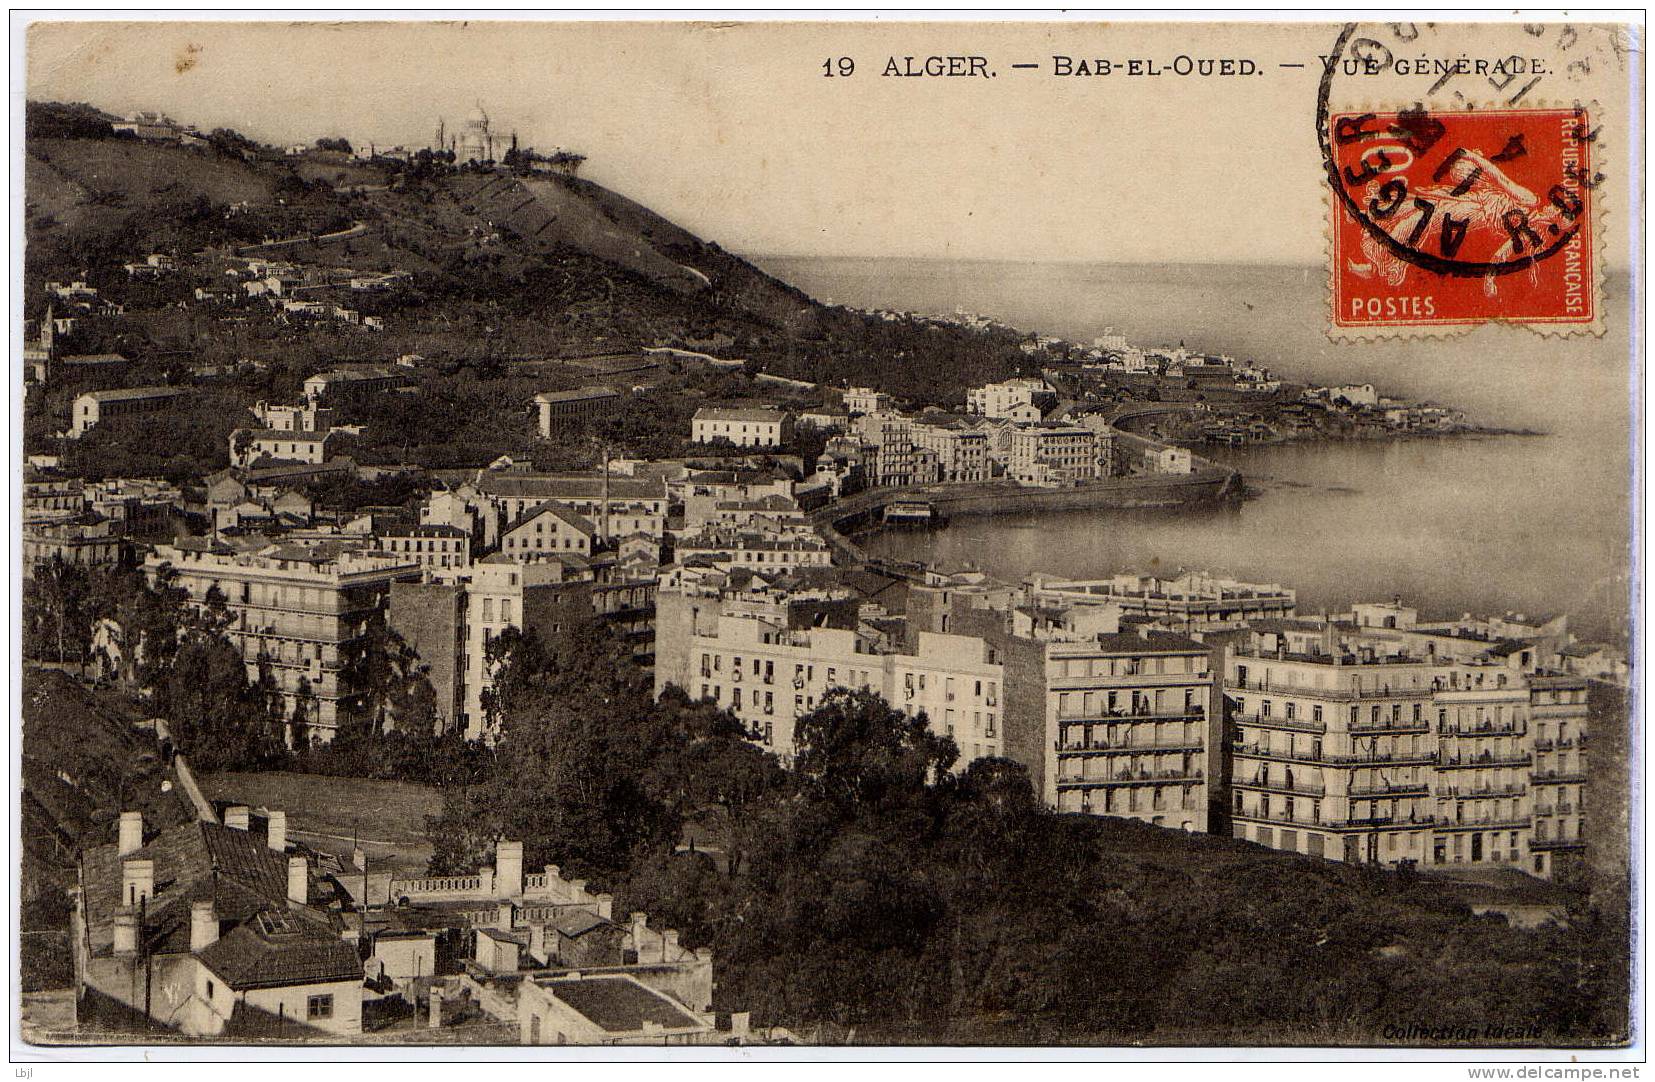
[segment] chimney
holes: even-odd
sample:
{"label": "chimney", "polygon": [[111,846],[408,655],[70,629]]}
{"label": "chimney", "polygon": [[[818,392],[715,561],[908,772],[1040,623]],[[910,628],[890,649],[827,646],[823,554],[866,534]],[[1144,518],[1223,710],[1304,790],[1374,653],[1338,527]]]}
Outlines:
{"label": "chimney", "polygon": [[355,847],[352,852],[352,862],[355,868],[364,872],[367,872],[366,856],[365,851],[360,847]]}
{"label": "chimney", "polygon": [[550,958],[546,948],[546,936],[547,926],[541,922],[530,926],[530,932],[529,953],[534,960],[543,965],[549,964]]}
{"label": "chimney", "polygon": [[143,847],[144,827],[142,813],[138,811],[124,811],[120,814],[118,830],[118,856],[124,857]]}
{"label": "chimney", "polygon": [[604,893],[596,895],[597,907],[597,915],[606,920],[612,919],[612,910],[613,896],[608,893]]}
{"label": "chimney", "polygon": [[287,896],[290,902],[303,905],[308,901],[308,867],[306,859],[301,856],[291,856],[288,861],[287,886]]}
{"label": "chimney", "polygon": [[515,910],[513,903],[509,901],[503,900],[498,903],[497,910],[496,926],[500,931],[510,932],[513,927]]}
{"label": "chimney", "polygon": [[586,899],[585,889],[588,881],[584,879],[569,880],[570,901],[578,903]]}
{"label": "chimney", "polygon": [[679,953],[678,930],[669,929],[662,932],[662,962],[674,961]]}
{"label": "chimney", "polygon": [[245,831],[249,829],[250,815],[250,809],[246,806],[238,805],[227,808],[224,814],[224,825],[230,828]]}
{"label": "chimney", "polygon": [[129,860],[122,863],[122,885],[121,894],[123,907],[136,909],[146,900],[154,897],[154,868],[152,860]]}
{"label": "chimney", "polygon": [[429,992],[429,1017],[428,1024],[429,1028],[437,1028],[441,1027],[442,1005],[442,999],[443,995],[441,985],[432,985]]}
{"label": "chimney", "polygon": [[520,897],[523,892],[523,843],[518,841],[499,840],[496,846],[495,877],[495,897],[500,898]]}
{"label": "chimney", "polygon": [[212,945],[218,938],[219,924],[212,900],[201,900],[193,903],[191,909],[190,940],[190,951],[199,952]]}
{"label": "chimney", "polygon": [[116,912],[114,920],[114,929],[113,950],[116,955],[131,955],[137,952],[137,917],[135,912]]}
{"label": "chimney", "polygon": [[287,818],[284,810],[272,810],[267,813],[267,842],[270,849],[277,852],[285,852],[287,845]]}
{"label": "chimney", "polygon": [[736,1040],[746,1040],[750,1034],[750,1012],[743,1011],[741,1012],[733,1012],[730,1017],[731,1025],[730,1029],[731,1037]]}
{"label": "chimney", "polygon": [[647,929],[647,914],[643,912],[631,912],[630,917],[633,950],[638,953],[641,959],[643,940],[644,935]]}

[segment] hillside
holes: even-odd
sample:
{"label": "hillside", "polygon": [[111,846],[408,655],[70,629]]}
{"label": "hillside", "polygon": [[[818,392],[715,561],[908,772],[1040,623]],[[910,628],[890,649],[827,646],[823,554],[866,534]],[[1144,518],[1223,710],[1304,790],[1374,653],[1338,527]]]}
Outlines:
{"label": "hillside", "polygon": [[[386,317],[386,332],[371,341],[330,342],[310,334],[297,351],[385,359],[405,350],[460,360],[485,355],[571,356],[666,343],[747,359],[753,368],[813,381],[855,382],[873,379],[918,402],[958,402],[966,385],[1012,373],[1024,361],[1011,335],[874,317],[827,306],[617,193],[577,177],[419,163],[347,161],[212,147],[187,148],[128,139],[52,136],[26,141],[25,300],[31,318],[44,311],[43,283],[81,278],[125,305],[127,325],[156,312],[175,324],[192,307],[186,295],[128,282],[119,265],[153,251],[173,254],[193,284],[224,284],[214,262],[239,252],[317,267],[404,272],[414,277],[412,293],[383,300],[373,311]],[[223,313],[202,313],[190,329],[122,326],[124,353],[160,338],[210,360],[270,338],[254,319],[227,345],[219,339]]]}
{"label": "hillside", "polygon": [[21,808],[21,947],[24,988],[61,987],[68,979],[69,960],[66,938],[69,909],[67,890],[74,885],[77,849],[114,841],[115,822],[122,810],[141,810],[150,829],[182,822],[185,810],[167,785],[167,770],[154,740],[132,727],[139,716],[127,702],[91,691],[63,673],[25,667],[22,691]]}

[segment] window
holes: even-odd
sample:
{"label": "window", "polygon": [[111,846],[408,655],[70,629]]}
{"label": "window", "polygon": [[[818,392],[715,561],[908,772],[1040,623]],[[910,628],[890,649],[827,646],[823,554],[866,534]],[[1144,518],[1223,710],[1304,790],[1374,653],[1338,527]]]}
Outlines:
{"label": "window", "polygon": [[331,1018],[333,1013],[333,995],[311,995],[307,1000],[307,1019],[322,1019]]}
{"label": "window", "polygon": [[1320,723],[1323,719],[1323,707],[1317,703],[1312,706],[1312,721]]}
{"label": "window", "polygon": [[206,981],[206,997],[210,1002],[215,993],[215,983],[210,979]]}

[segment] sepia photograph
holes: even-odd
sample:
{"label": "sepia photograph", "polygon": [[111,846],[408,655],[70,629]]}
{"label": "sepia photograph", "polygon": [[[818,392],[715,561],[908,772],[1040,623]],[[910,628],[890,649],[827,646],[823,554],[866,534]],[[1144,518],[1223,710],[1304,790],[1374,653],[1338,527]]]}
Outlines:
{"label": "sepia photograph", "polygon": [[1438,13],[1439,21],[1353,21],[1337,14],[750,13],[97,15],[11,12],[11,902],[12,1062],[587,1060],[1213,1059],[1569,1063],[1577,1073],[1469,1077],[1635,1079],[1644,1057],[1644,13]]}

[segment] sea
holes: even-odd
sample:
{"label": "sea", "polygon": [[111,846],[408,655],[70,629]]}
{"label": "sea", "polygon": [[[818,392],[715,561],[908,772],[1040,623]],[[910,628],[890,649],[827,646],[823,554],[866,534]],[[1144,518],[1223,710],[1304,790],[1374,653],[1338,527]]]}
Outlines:
{"label": "sea", "polygon": [[1241,470],[1253,495],[1239,506],[1203,511],[1097,511],[963,518],[929,534],[875,534],[861,540],[872,554],[982,570],[1014,582],[1035,571],[1080,578],[1196,569],[1295,588],[1302,613],[1347,611],[1352,601],[1400,598],[1429,618],[1488,612],[1567,613],[1578,635],[1627,644],[1631,627],[1636,416],[1625,277],[1609,277],[1604,337],[1547,338],[1525,329],[1490,325],[1456,337],[1339,344],[1326,338],[1327,275],[1322,268],[1290,266],[1105,264],[770,257],[755,262],[823,302],[945,315],[962,308],[1020,328],[1083,342],[1113,332],[1140,346],[1178,345],[1264,364],[1287,379],[1321,384],[1372,383],[1383,393],[1459,407],[1480,425],[1539,434],[1293,444],[1202,451]]}

